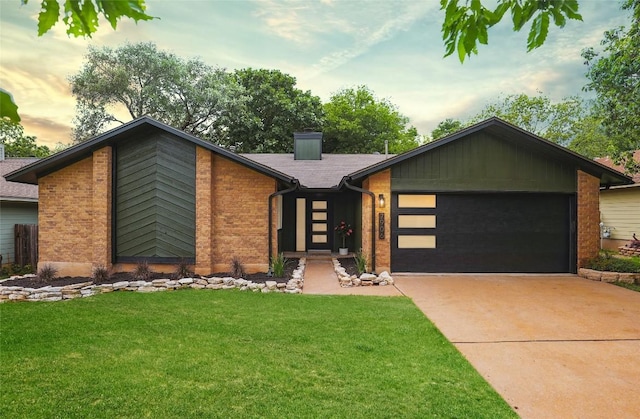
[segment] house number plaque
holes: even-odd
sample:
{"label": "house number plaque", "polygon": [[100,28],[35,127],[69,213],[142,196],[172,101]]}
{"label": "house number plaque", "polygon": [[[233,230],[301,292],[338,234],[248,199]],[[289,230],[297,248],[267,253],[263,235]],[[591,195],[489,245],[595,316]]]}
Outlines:
{"label": "house number plaque", "polygon": [[378,214],[379,218],[378,228],[379,230],[379,239],[384,239],[385,237],[385,215],[384,213],[380,213]]}

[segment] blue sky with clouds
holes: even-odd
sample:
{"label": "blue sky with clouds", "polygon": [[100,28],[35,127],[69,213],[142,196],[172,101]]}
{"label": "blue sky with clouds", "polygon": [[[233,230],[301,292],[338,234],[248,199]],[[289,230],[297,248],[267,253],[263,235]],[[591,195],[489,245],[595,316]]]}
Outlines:
{"label": "blue sky with clouds", "polygon": [[586,81],[580,51],[585,47],[598,46],[604,31],[629,22],[628,14],[620,10],[621,0],[578,0],[584,22],[569,21],[564,29],[552,28],[545,46],[526,54],[526,31],[513,33],[509,22],[502,22],[489,32],[489,46],[481,46],[478,54],[461,65],[455,56],[443,58],[444,48],[440,30],[443,17],[438,0],[374,1],[337,0],[307,1],[268,0],[240,1],[147,0],[147,12],[161,19],[137,24],[124,20],[114,32],[105,21],[92,39],[69,39],[61,22],[43,37],[37,37],[36,23],[40,0],[32,0],[22,7],[19,0],[0,0],[0,86],[12,92],[19,106],[26,133],[37,136],[41,144],[69,143],[75,103],[66,79],[80,69],[88,45],[116,47],[126,42],[154,41],[160,49],[169,50],[184,58],[197,56],[208,64],[231,69],[249,67],[278,69],[296,77],[300,88],[310,90],[324,101],[341,88],[367,84],[379,97],[390,99],[422,134],[429,134],[444,118],[467,118],[501,95],[542,92],[554,101],[573,95],[585,95],[581,90]]}

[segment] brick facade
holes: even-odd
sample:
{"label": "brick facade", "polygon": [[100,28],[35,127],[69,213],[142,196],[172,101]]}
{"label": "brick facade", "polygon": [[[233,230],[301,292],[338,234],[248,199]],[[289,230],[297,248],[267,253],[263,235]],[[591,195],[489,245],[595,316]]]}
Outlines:
{"label": "brick facade", "polygon": [[[374,174],[363,181],[363,188],[372,191],[375,197],[374,204],[376,206],[375,229],[375,243],[376,261],[375,272],[390,271],[391,243],[391,171],[388,169],[381,172]],[[371,222],[371,207],[372,203],[370,195],[362,194],[362,249],[370,261],[372,233]],[[379,217],[381,213],[384,214],[385,224],[385,239],[380,239],[378,234],[379,228]],[[378,199],[380,194],[383,194],[385,199],[385,207],[380,209]]]}
{"label": "brick facade", "polygon": [[87,275],[91,273],[94,252],[93,241],[94,214],[93,207],[94,202],[93,187],[93,158],[89,157],[39,179],[39,233],[38,238],[39,256],[38,267],[42,268],[46,263],[58,269],[60,276]]}
{"label": "brick facade", "polygon": [[91,231],[93,255],[92,253],[92,261],[95,266],[100,266],[110,267],[112,259],[112,151],[111,147],[105,147],[94,152],[92,161],[93,165],[93,179],[92,183],[93,189],[93,227]]}
{"label": "brick facade", "polygon": [[212,200],[213,226],[211,239],[213,248],[212,261],[214,271],[228,271],[232,258],[237,257],[245,266],[248,272],[266,271],[269,265],[268,248],[268,235],[269,231],[268,216],[268,200],[270,195],[276,191],[276,180],[217,155],[213,155],[212,162]]}
{"label": "brick facade", "polygon": [[600,220],[599,205],[599,179],[581,171],[577,171],[577,262],[578,268],[583,267],[588,259],[598,256],[600,246],[599,239],[600,235],[599,224]]}
{"label": "brick facade", "polygon": [[196,257],[196,273],[205,275],[214,272],[213,265],[213,254],[214,250],[213,243],[213,212],[211,211],[213,195],[213,175],[212,168],[213,154],[208,150],[198,147],[196,149],[196,241],[195,245]]}

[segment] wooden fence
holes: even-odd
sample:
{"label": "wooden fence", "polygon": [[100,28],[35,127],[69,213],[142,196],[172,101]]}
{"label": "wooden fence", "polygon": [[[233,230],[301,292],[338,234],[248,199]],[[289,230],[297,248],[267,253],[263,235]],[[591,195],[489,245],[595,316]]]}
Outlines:
{"label": "wooden fence", "polygon": [[38,254],[38,225],[28,224],[15,224],[15,263],[21,266],[27,265],[31,265],[35,272],[37,268]]}

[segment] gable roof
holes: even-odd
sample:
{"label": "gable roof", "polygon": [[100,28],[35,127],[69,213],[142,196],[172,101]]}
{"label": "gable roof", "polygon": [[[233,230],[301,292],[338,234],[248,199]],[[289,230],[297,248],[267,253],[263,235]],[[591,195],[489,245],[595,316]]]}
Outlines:
{"label": "gable roof", "polygon": [[302,187],[313,189],[337,188],[343,178],[353,171],[360,170],[383,161],[390,157],[378,154],[322,154],[321,160],[295,160],[293,154],[242,154],[247,158],[285,173],[297,179]]}
{"label": "gable roof", "polygon": [[37,202],[38,198],[38,186],[9,181],[5,179],[4,175],[15,171],[40,159],[35,158],[9,158],[0,161],[0,201],[12,201],[33,202]]}
{"label": "gable roof", "polygon": [[345,177],[342,182],[362,180],[366,177],[421,154],[469,136],[474,133],[484,131],[504,141],[517,142],[521,144],[525,143],[530,147],[548,155],[553,158],[567,162],[575,167],[600,179],[601,186],[606,187],[620,185],[633,184],[633,179],[604,165],[584,157],[566,148],[526,131],[496,117],[493,117],[455,133],[368,167],[354,172]]}
{"label": "gable roof", "polygon": [[252,160],[174,128],[147,116],[143,116],[104,133],[94,138],[66,149],[49,157],[28,165],[5,176],[7,180],[37,185],[39,177],[55,171],[90,156],[93,152],[105,146],[112,145],[132,135],[144,134],[156,131],[164,131],[183,139],[203,148],[210,150],[222,156],[273,178],[292,185],[297,181],[292,177]]}

